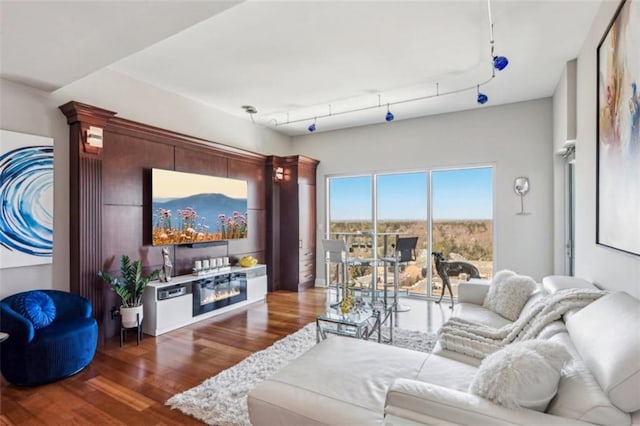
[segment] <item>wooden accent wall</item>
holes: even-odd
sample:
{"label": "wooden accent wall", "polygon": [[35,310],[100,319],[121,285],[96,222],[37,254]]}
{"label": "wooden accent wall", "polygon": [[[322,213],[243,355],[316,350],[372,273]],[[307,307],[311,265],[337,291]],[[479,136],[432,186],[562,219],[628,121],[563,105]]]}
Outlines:
{"label": "wooden accent wall", "polygon": [[269,173],[276,167],[284,167],[284,179],[279,182],[272,182],[267,185],[269,198],[268,207],[269,220],[267,265],[269,269],[269,290],[300,291],[315,285],[316,248],[316,172],[318,161],[304,156],[296,156],[280,157],[272,156],[267,158],[266,167]]}
{"label": "wooden accent wall", "polygon": [[[65,104],[60,108],[67,118],[70,129],[70,229],[70,291],[88,298],[92,303],[96,319],[103,322],[108,312],[105,308],[105,300],[108,295],[100,286],[96,285],[97,277],[96,273],[102,266],[103,261],[101,240],[102,234],[102,211],[103,195],[101,179],[102,173],[102,150],[87,149],[83,139],[89,126],[105,127],[107,123],[115,114],[114,112],[82,105]],[[100,328],[100,340],[104,339],[104,330]]]}
{"label": "wooden accent wall", "polygon": [[[151,247],[151,167],[217,176],[244,179],[248,180],[248,239],[228,241],[228,245],[194,248],[183,246],[169,246],[174,275],[190,273],[194,260],[209,257],[229,256],[234,259],[250,254],[265,264],[267,256],[267,192],[266,181],[271,179],[271,174],[266,175],[266,156],[115,117],[116,113],[73,101],[60,107],[70,126],[71,157],[70,162],[70,204],[71,291],[91,300],[100,328],[100,341],[119,333],[119,320],[111,320],[110,309],[119,304],[118,298],[97,276],[98,269],[108,271],[114,275],[118,275],[120,255],[125,254],[134,259],[141,259],[146,273],[162,265],[161,247]],[[85,152],[84,132],[91,125],[103,128],[104,147],[96,152]]]}

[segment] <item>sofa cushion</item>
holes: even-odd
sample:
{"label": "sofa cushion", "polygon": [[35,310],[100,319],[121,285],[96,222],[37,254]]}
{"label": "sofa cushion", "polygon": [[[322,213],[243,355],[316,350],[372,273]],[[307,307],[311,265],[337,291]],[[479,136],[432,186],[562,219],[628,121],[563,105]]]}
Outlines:
{"label": "sofa cushion", "polygon": [[493,280],[483,306],[512,321],[518,319],[522,310],[532,293],[536,288],[536,283],[532,278],[516,274],[511,271],[505,270],[497,273]]}
{"label": "sofa cushion", "polygon": [[469,393],[459,391],[420,381],[400,378],[392,384],[387,394],[387,402],[385,408],[385,425],[392,426],[446,425],[501,426],[525,425],[546,426],[587,426],[587,423],[525,409],[510,409],[494,404],[487,400]]}
{"label": "sofa cushion", "polygon": [[640,409],[640,300],[636,299],[624,292],[617,292],[602,297],[573,315],[567,322],[567,329],[578,352],[586,365],[593,374],[602,389],[614,405],[626,412],[632,412]]}
{"label": "sofa cushion", "polygon": [[473,323],[486,325],[495,328],[501,328],[506,325],[513,323],[505,318],[490,310],[478,305],[470,303],[460,303],[455,306],[452,317],[460,318]]}
{"label": "sofa cushion", "polygon": [[486,357],[482,362],[469,388],[470,393],[483,397],[508,408],[524,407],[543,412],[556,393],[561,369],[565,362],[571,357],[562,344],[556,342],[541,340],[528,340],[511,344],[500,350]]}
{"label": "sofa cushion", "polygon": [[56,308],[54,302],[46,293],[39,291],[30,291],[17,295],[13,302],[13,309],[32,323],[34,329],[39,329],[47,326],[52,323],[56,315]]}
{"label": "sofa cushion", "polygon": [[415,378],[426,360],[429,354],[377,343],[338,336],[330,336],[250,391],[247,399],[251,421],[254,426],[281,424],[383,424],[384,406],[387,390],[397,377]]}
{"label": "sofa cushion", "polygon": [[577,419],[595,424],[606,425],[630,425],[630,416],[622,411],[612,404],[580,357],[575,348],[568,333],[559,333],[548,339],[563,344],[574,359],[562,370],[557,394],[548,406],[547,413],[567,418]]}
{"label": "sofa cushion", "polygon": [[416,378],[417,380],[457,390],[466,392],[478,369],[476,366],[470,365],[460,361],[434,354],[427,359]]}
{"label": "sofa cushion", "polygon": [[577,288],[596,288],[593,284],[581,278],[570,276],[564,276],[556,275],[554,276],[547,276],[543,278],[542,283],[543,286],[548,293],[553,294],[560,290],[566,289]]}

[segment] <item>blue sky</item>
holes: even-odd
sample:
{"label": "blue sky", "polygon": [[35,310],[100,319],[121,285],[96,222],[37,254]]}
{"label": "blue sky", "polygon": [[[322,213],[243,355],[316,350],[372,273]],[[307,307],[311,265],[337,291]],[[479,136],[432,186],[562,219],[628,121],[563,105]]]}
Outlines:
{"label": "blue sky", "polygon": [[[453,170],[433,171],[432,179],[434,207],[433,214],[435,220],[455,219],[492,219],[493,199],[493,168],[474,168]],[[426,219],[427,209],[427,172],[378,175],[378,220],[405,220]],[[371,220],[371,201],[372,185],[370,176],[331,178],[330,185],[331,220]]]}

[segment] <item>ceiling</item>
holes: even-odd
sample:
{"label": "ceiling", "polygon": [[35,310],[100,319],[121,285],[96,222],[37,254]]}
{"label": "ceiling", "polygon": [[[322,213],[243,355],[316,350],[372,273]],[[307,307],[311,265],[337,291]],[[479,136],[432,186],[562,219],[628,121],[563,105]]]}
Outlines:
{"label": "ceiling", "polygon": [[[567,61],[576,58],[602,0],[491,0],[496,54],[507,56],[511,64],[492,78],[487,0],[445,1],[258,1],[189,1],[2,2],[2,77],[53,90],[104,67],[232,114],[291,135],[308,133],[307,128],[317,116],[317,132],[383,122],[388,102],[396,120],[474,108],[478,108],[551,96]],[[476,84],[489,80],[481,89],[490,100],[483,106],[476,103]],[[253,104],[259,112],[250,117],[240,106]],[[380,106],[351,114],[344,111]],[[453,95],[446,93],[466,88],[470,89]],[[424,97],[429,98],[413,102],[401,101]]]}

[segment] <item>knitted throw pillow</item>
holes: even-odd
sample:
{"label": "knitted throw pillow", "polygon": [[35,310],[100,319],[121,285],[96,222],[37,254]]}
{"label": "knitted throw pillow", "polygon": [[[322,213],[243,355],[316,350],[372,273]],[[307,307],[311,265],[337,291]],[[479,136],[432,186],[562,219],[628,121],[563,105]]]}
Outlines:
{"label": "knitted throw pillow", "polygon": [[55,318],[56,314],[56,310],[54,302],[46,293],[39,291],[31,291],[18,296],[14,301],[13,306],[14,310],[29,320],[35,329],[39,329],[48,326]]}
{"label": "knitted throw pillow", "polygon": [[509,408],[523,407],[544,412],[548,404],[557,392],[561,368],[572,358],[561,343],[545,340],[528,340],[510,344],[488,356],[483,360],[469,388],[469,392]]}

